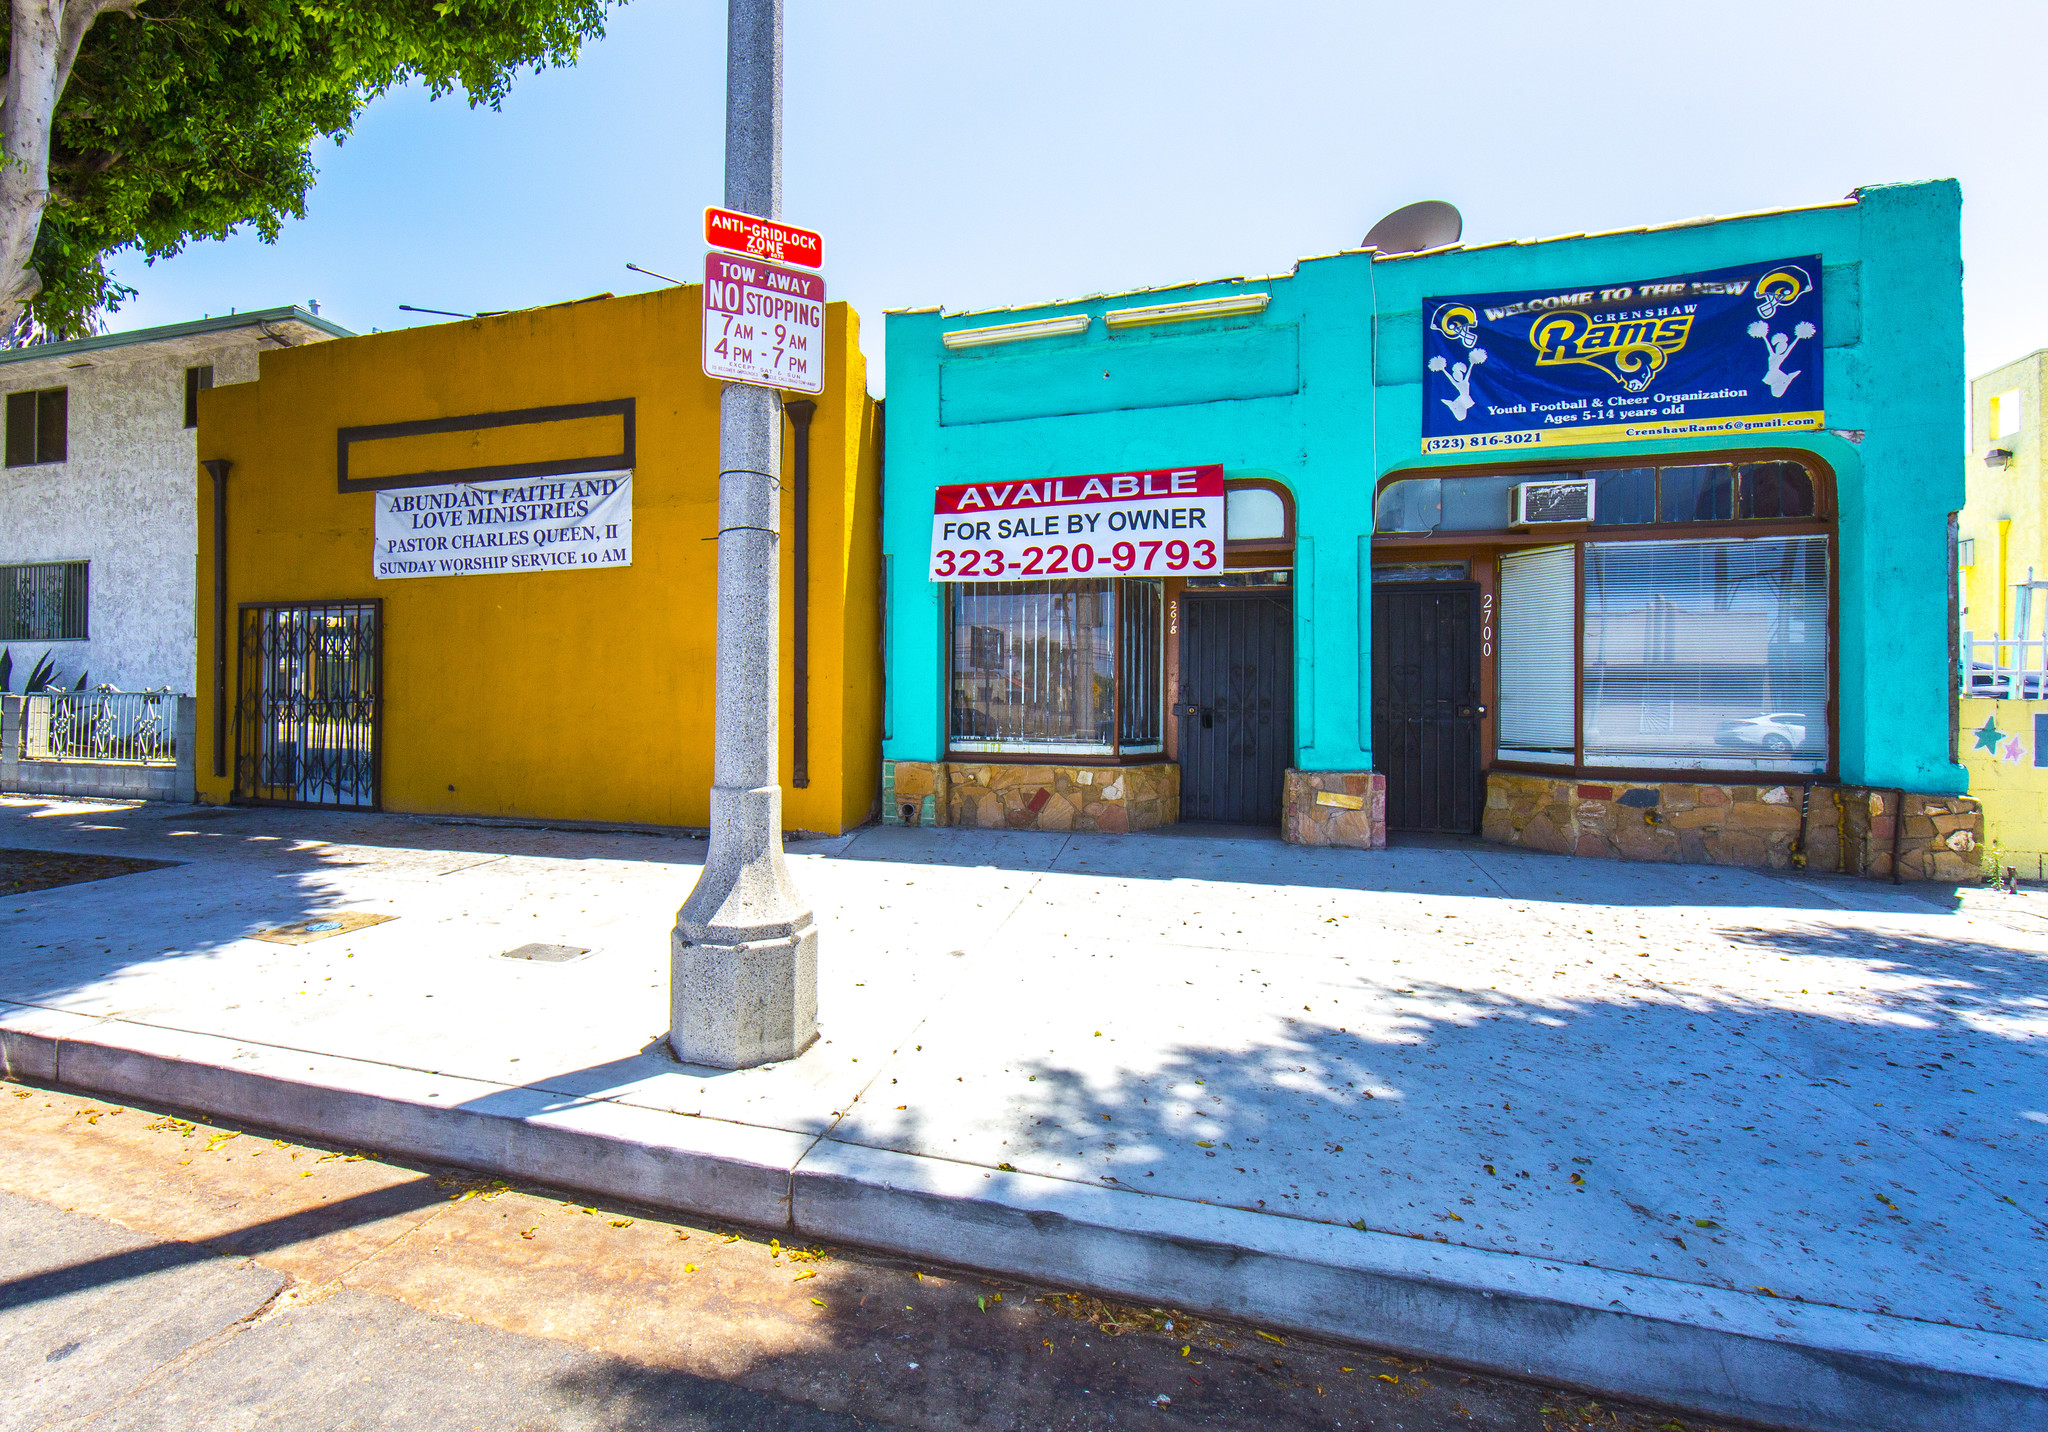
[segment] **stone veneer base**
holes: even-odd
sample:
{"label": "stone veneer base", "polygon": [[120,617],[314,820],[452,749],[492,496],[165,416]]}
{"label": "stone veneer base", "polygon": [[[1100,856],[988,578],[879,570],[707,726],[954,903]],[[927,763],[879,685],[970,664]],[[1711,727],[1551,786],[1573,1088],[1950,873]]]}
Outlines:
{"label": "stone veneer base", "polygon": [[[1489,771],[1482,836],[1487,841],[1579,856],[1825,872],[1891,877],[1894,832],[1903,793],[1889,789],[1793,782],[1770,784],[1595,782],[1522,773]],[[1900,879],[1962,881],[1978,878],[1983,820],[1981,804],[1969,797],[1905,794],[1897,845]]]}
{"label": "stone veneer base", "polygon": [[886,824],[961,826],[966,828],[1123,833],[1177,823],[1179,816],[1179,766],[1172,762],[1111,766],[914,761],[884,761],[883,817]]}
{"label": "stone veneer base", "polygon": [[1284,840],[1299,845],[1379,849],[1386,847],[1386,776],[1373,772],[1308,771],[1289,769],[1284,776],[1282,830]]}

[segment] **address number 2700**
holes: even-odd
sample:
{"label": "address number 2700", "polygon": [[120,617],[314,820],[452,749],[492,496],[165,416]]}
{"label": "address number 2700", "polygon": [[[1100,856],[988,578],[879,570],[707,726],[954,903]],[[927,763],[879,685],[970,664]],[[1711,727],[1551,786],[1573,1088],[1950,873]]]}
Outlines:
{"label": "address number 2700", "polygon": [[1220,567],[1214,540],[1201,539],[1191,542],[1177,540],[1163,541],[1119,542],[1102,554],[1089,542],[1027,547],[1013,559],[1000,548],[936,549],[933,568],[941,576],[1020,577],[1091,573],[1098,565],[1108,566],[1120,574],[1193,571],[1210,572]]}

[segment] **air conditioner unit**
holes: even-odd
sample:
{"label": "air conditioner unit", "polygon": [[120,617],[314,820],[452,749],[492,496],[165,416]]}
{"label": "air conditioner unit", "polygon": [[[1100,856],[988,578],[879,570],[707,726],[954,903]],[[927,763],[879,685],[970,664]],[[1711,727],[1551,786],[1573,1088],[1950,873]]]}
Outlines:
{"label": "air conditioner unit", "polygon": [[1594,482],[1589,479],[1571,479],[1521,483],[1513,487],[1513,527],[1548,524],[1583,524],[1592,522],[1594,514]]}

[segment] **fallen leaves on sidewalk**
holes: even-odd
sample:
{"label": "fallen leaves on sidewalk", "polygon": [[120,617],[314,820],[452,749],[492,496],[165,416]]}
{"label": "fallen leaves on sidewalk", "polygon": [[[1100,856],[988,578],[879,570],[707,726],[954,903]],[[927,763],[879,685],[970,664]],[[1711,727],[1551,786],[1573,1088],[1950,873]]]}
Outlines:
{"label": "fallen leaves on sidewalk", "polygon": [[[435,1179],[436,1187],[459,1190],[449,1195],[449,1201],[460,1203],[472,1199],[488,1200],[510,1191],[509,1185],[503,1180],[463,1179],[452,1177]],[[585,1212],[596,1212],[586,1208]]]}

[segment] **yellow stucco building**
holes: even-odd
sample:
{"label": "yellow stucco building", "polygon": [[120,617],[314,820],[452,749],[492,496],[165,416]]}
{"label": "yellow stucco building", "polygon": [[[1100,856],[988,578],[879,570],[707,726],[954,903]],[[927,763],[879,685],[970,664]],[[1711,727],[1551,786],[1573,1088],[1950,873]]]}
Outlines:
{"label": "yellow stucco building", "polygon": [[[670,826],[703,826],[711,783],[720,385],[699,371],[700,286],[684,286],[264,352],[257,380],[203,394],[198,438],[199,790],[203,800]],[[837,833],[868,819],[877,796],[879,727],[879,406],[867,395],[855,313],[834,303],[826,311],[824,392],[808,403],[791,394],[783,433],[781,751],[784,820],[789,829]]]}
{"label": "yellow stucco building", "polygon": [[2048,479],[2040,438],[2044,368],[2048,366],[2048,350],[2041,350],[1972,381],[1967,505],[1958,523],[1958,592],[1962,657],[1958,724],[1960,756],[1969,771],[1971,795],[1981,798],[1986,816],[1986,868],[2012,866],[2026,879],[2048,878],[2048,648]]}

